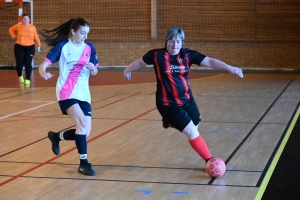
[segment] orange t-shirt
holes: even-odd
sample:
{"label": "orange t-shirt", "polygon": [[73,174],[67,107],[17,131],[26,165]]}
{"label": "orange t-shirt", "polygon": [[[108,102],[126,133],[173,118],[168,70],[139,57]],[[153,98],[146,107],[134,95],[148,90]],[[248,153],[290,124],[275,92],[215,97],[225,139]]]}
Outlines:
{"label": "orange t-shirt", "polygon": [[26,25],[21,24],[17,24],[9,28],[9,33],[12,38],[18,37],[16,43],[23,46],[30,46],[34,44],[35,41],[39,47],[40,45],[41,47],[41,43],[37,33],[36,28],[34,25],[30,24]]}

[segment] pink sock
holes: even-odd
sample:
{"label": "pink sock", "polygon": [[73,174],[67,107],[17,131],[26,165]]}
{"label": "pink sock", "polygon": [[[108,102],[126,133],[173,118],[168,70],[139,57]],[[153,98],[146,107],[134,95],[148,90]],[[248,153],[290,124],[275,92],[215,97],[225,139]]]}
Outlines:
{"label": "pink sock", "polygon": [[192,147],[205,161],[212,157],[212,156],[206,144],[206,143],[203,138],[199,135],[198,137],[192,140],[189,140],[189,142]]}

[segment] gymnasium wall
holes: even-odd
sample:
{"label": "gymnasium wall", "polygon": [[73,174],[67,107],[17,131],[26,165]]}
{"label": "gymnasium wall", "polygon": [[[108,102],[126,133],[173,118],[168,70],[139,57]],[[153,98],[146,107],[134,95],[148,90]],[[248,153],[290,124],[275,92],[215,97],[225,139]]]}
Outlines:
{"label": "gymnasium wall", "polygon": [[[230,64],[244,68],[283,68],[300,69],[300,0],[179,0],[175,1],[167,0],[87,0],[83,1],[73,0],[34,0],[34,24],[38,30],[45,28],[50,29],[55,27],[71,18],[78,17],[83,17],[90,23],[91,29],[88,40],[95,45],[102,66],[125,66],[140,57],[150,49],[163,47],[163,34],[169,27],[176,26],[183,28],[186,34],[185,46],[199,51],[206,55],[220,59]],[[40,64],[49,48],[43,43],[43,52],[35,55],[35,63]]]}

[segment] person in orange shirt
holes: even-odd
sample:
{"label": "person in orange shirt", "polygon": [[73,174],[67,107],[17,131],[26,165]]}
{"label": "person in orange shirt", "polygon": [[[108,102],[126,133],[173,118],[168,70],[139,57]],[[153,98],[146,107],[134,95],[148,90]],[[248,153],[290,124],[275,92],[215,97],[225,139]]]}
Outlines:
{"label": "person in orange shirt", "polygon": [[[32,71],[32,60],[35,53],[35,42],[37,43],[38,47],[38,52],[41,52],[42,49],[40,40],[36,30],[35,26],[31,24],[29,24],[30,20],[28,14],[24,13],[22,16],[22,23],[19,23],[9,28],[9,33],[15,42],[16,41],[14,48],[14,53],[16,60],[16,70],[19,77],[20,82],[23,83],[25,82],[26,85],[30,85],[30,79]],[[24,82],[23,73],[22,75],[23,66],[25,66],[26,75],[26,79]]]}

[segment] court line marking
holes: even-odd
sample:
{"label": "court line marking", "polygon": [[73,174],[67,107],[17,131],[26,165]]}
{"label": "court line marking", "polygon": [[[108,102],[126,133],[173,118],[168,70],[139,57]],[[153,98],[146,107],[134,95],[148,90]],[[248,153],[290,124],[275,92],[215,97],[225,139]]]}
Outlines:
{"label": "court line marking", "polygon": [[99,159],[94,162],[95,163],[107,157],[112,154],[118,150],[122,148],[128,144],[136,140],[144,135],[158,126],[158,124],[149,129],[145,132],[137,136],[126,143],[125,143],[112,151],[106,155]]}
{"label": "court line marking", "polygon": [[[9,91],[5,92],[2,92],[2,89],[6,90],[5,89],[7,88],[1,88],[0,89],[0,95],[1,95],[13,92],[19,92],[20,91],[19,87],[18,89],[14,88],[9,88],[8,87]],[[9,90],[11,89],[15,89],[13,90]]]}
{"label": "court line marking", "polygon": [[[16,95],[7,97],[0,99],[1,100],[9,99],[14,97],[18,97],[24,95],[30,94],[31,93],[43,91],[43,89],[35,89],[37,90],[32,90],[31,92],[31,90],[27,92],[18,94]],[[1,90],[3,88],[0,88],[0,92]],[[15,88],[10,88],[13,89]],[[1,92],[0,94],[1,96]]]}
{"label": "court line marking", "polygon": [[65,182],[67,180],[64,180],[55,185],[47,189],[41,193],[39,194],[35,197],[32,199],[36,199],[49,191],[58,185],[59,185]]}
{"label": "court line marking", "polygon": [[[261,123],[266,116],[266,120],[264,121],[268,122],[269,118],[270,118],[277,108],[278,106],[284,98],[283,97],[287,94],[285,93],[282,98],[281,96],[286,90],[292,82],[292,79],[288,84],[273,102],[266,111],[263,115],[251,130],[248,134],[246,138],[243,139],[243,142],[238,145],[238,147],[241,147],[248,139],[255,129],[261,124],[261,125],[261,127],[257,130],[255,134],[252,138],[248,143],[244,149],[240,154],[236,160],[233,164],[230,169],[234,169],[233,168],[236,164],[240,158],[252,143],[252,142],[256,137],[256,136],[260,134],[261,129],[265,126],[265,123],[262,124]],[[221,177],[221,180],[220,182],[221,184],[228,175],[228,172],[226,175]],[[211,199],[218,189],[217,187],[212,193],[209,199]],[[225,163],[228,163],[234,155],[230,155],[231,157],[226,160]],[[209,183],[213,183],[213,182],[215,179],[213,177]],[[278,99],[280,99],[278,103],[273,109],[273,106],[277,103]],[[266,163],[266,168],[268,164],[269,163]],[[237,152],[236,149],[234,154]],[[271,113],[268,115],[269,111]],[[272,157],[272,156],[273,155],[269,156]]]}
{"label": "court line marking", "polygon": [[[281,102],[283,98],[281,96],[286,90],[288,88],[292,81],[291,80],[288,84],[277,97],[272,103],[262,116],[255,124],[251,129],[244,139],[238,144],[236,148],[228,158],[224,162],[227,164],[235,155],[242,146],[243,145],[247,143],[245,143],[255,130],[260,124],[262,125],[250,141],[246,146],[246,147],[243,151],[238,157],[236,161],[232,166],[231,169],[233,168],[240,157],[247,149],[250,144],[251,144],[253,139],[257,136],[261,129],[266,123],[261,123],[263,120],[267,115],[266,122],[267,122],[271,115],[274,112],[278,106],[278,105],[274,108],[272,107],[276,104],[279,98],[281,98],[282,99],[278,102],[280,103]],[[209,183],[211,184],[213,183],[215,179],[213,178],[212,178]],[[222,178],[222,180],[227,176],[226,174],[226,176]],[[272,113],[268,115],[268,113],[270,112]],[[271,109],[273,108],[272,112]]]}
{"label": "court line marking", "polygon": [[[99,107],[92,110],[99,109],[100,109],[113,104],[125,99],[135,96],[141,93],[139,92],[134,94],[133,94],[123,98],[110,103]],[[0,155],[0,157],[2,157],[16,151],[24,148],[31,145],[32,144],[33,144],[47,138],[47,137],[40,139],[36,141],[19,148],[6,153],[2,155]],[[31,117],[27,119],[23,119],[26,120],[31,119],[35,119],[38,117]],[[62,130],[66,130],[69,129],[69,128],[74,126],[75,125],[68,127]],[[51,115],[54,116],[59,116],[57,115]],[[48,117],[52,117],[50,116],[45,116]],[[0,119],[1,121],[1,117]]]}
{"label": "court line marking", "polygon": [[52,104],[57,102],[58,101],[55,101],[42,105],[35,107],[29,109],[14,113],[1,117],[0,116],[0,120],[6,118],[16,115],[22,113],[36,109],[42,107]]}
{"label": "court line marking", "polygon": [[[210,73],[212,75],[210,76],[201,77],[195,78],[189,78],[189,81],[203,79],[213,78],[217,76],[227,75],[229,73],[221,73],[214,72]],[[126,84],[125,85],[129,85],[133,86],[133,85],[150,84],[155,84],[157,83],[155,79],[153,82],[148,82],[132,83],[124,83]],[[119,86],[124,85],[124,84],[112,84],[108,85],[94,85],[89,87],[97,87],[101,86],[99,87],[114,86]],[[137,72],[144,73],[141,71],[135,71]],[[148,73],[153,73],[155,75],[153,70],[153,72],[148,71],[150,72]],[[194,73],[200,73],[198,72],[200,71],[196,72]],[[129,82],[130,82],[130,80],[126,81]],[[157,79],[155,77],[153,78]]]}
{"label": "court line marking", "polygon": [[35,101],[21,100],[0,100],[0,102],[24,102],[28,103],[35,102],[54,102],[52,101]]}
{"label": "court line marking", "polygon": [[22,178],[35,179],[47,179],[58,180],[62,180],[64,181],[60,182],[52,187],[50,188],[54,188],[55,186],[60,184],[68,180],[75,181],[73,180],[82,181],[92,181],[113,182],[128,183],[132,183],[151,184],[156,184],[173,185],[177,185],[200,186],[219,187],[228,187],[247,188],[256,188],[256,186],[250,185],[240,185],[226,184],[220,185],[222,184],[214,184],[208,185],[205,183],[182,182],[177,182],[157,181],[150,181],[132,180],[112,179],[96,179],[92,177],[90,178],[67,177],[49,177],[43,176],[39,177],[33,176],[22,176]]}
{"label": "court line marking", "polygon": [[136,192],[143,193],[145,195],[149,195],[152,191],[153,190],[136,190]]}
{"label": "court line marking", "polygon": [[[106,155],[99,159],[94,161],[94,163],[95,163],[107,157],[123,147],[137,139],[147,133],[151,130],[157,127],[159,125],[157,125],[153,127],[144,133],[140,135],[137,136],[128,142],[124,144],[118,148],[110,152]],[[60,182],[57,184],[51,187],[52,188],[54,188],[59,185],[63,182],[71,178],[65,178],[67,179],[61,178],[64,179],[62,182]],[[92,165],[95,166],[102,166],[100,165]],[[45,163],[48,164],[53,164],[51,163]],[[22,177],[26,177],[28,176],[24,176]],[[38,178],[40,177],[36,177],[34,178]],[[123,181],[125,182],[127,181],[125,180]],[[37,195],[39,196],[42,194]],[[83,179],[78,179],[81,180]],[[99,179],[94,179],[97,180]],[[118,181],[121,182],[122,182],[122,181]],[[88,142],[90,142],[89,140]],[[48,178],[50,178],[49,176]]]}
{"label": "court line marking", "polygon": [[[174,167],[169,167],[151,166],[132,165],[113,165],[97,164],[93,164],[93,166],[101,167],[118,168],[130,168],[149,169],[159,169],[178,170],[190,170],[194,171],[205,170],[205,168],[192,168]],[[1,161],[0,159],[0,163],[21,164],[41,164],[41,162],[26,162],[8,161]],[[49,163],[46,163],[50,165],[52,164],[56,165],[73,166],[78,166],[78,164],[65,163],[61,162],[53,162]],[[227,170],[233,172],[254,173],[262,173],[262,171],[244,170]],[[40,139],[42,140],[48,138],[46,137],[44,138]],[[4,176],[6,175],[1,175],[0,173],[0,176]],[[12,177],[12,174],[11,176],[8,177]],[[97,160],[98,161],[102,159]],[[139,137],[138,135],[137,137]],[[105,157],[107,157],[106,155]]]}
{"label": "court line marking", "polygon": [[181,195],[188,195],[189,193],[190,192],[180,191],[176,191],[172,192],[172,194]]}
{"label": "court line marking", "polygon": [[131,95],[117,100],[113,102],[107,104],[99,107],[93,108],[93,111],[99,109],[103,108],[116,103],[121,101],[132,97],[137,95],[141,93],[142,92],[138,92],[136,93],[135,93]]}
{"label": "court line marking", "polygon": [[[14,152],[18,151],[32,145],[41,141],[49,137],[47,137],[47,136],[43,138],[42,138],[30,143],[20,147],[16,149],[14,149],[8,152],[1,155],[0,154],[0,158],[10,154]],[[64,130],[70,129],[70,128],[74,126],[73,124],[72,126],[68,127],[65,129]],[[41,164],[39,163],[34,163],[37,164]],[[0,162],[4,162],[2,161],[0,161]]]}
{"label": "court line marking", "polygon": [[274,171],[280,157],[284,149],[289,138],[297,120],[298,120],[300,113],[300,108],[298,108],[298,110],[292,121],[284,138],[278,150],[275,155],[269,168],[267,172],[259,189],[255,198],[255,200],[260,200],[262,197],[268,184],[271,177]]}
{"label": "court line marking", "polygon": [[[61,154],[54,157],[40,164],[25,171],[7,180],[0,183],[0,187],[14,180],[39,168],[52,161],[57,159],[58,158],[63,156],[76,149],[78,148],[74,147],[62,153]],[[156,107],[155,107],[139,115],[124,122],[104,132],[103,133],[96,136],[87,141],[87,143],[88,143],[99,138],[124,125],[130,123],[130,122],[155,110],[156,110]]]}

